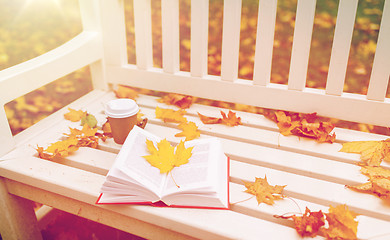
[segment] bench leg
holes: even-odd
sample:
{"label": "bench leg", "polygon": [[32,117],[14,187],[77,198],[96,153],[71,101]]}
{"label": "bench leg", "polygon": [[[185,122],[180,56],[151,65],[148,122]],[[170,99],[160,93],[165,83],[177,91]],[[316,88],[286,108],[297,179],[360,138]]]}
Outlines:
{"label": "bench leg", "polygon": [[32,202],[30,200],[24,199],[14,195],[8,193],[5,183],[4,179],[0,177],[0,231],[2,239],[7,240],[22,240],[27,239],[38,240],[42,240],[42,236],[38,227],[36,216],[34,211]]}

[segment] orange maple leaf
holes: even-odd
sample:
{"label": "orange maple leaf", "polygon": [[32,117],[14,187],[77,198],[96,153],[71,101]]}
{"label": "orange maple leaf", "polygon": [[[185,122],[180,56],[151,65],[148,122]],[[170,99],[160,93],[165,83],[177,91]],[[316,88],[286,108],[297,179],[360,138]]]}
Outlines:
{"label": "orange maple leaf", "polygon": [[283,190],[286,185],[282,186],[278,185],[273,186],[268,183],[266,176],[263,178],[255,178],[255,182],[244,182],[246,188],[245,192],[255,195],[258,203],[259,204],[263,202],[271,206],[274,202],[274,200],[276,200],[284,198],[284,196],[282,193]]}
{"label": "orange maple leaf", "polygon": [[217,124],[222,123],[222,119],[220,118],[210,117],[203,115],[198,112],[198,115],[201,121],[205,124]]}
{"label": "orange maple leaf", "polygon": [[268,118],[277,123],[281,134],[285,136],[290,135],[294,135],[308,137],[316,139],[319,142],[326,142],[333,143],[336,137],[334,133],[330,133],[334,130],[334,124],[328,122],[320,121],[316,113],[307,114],[295,113],[284,111],[276,111],[268,110],[264,112],[264,116]]}
{"label": "orange maple leaf", "polygon": [[80,121],[83,117],[87,115],[87,112],[81,110],[77,110],[70,108],[68,108],[69,112],[64,114],[64,118],[73,122],[75,122]]}
{"label": "orange maple leaf", "polygon": [[176,111],[172,109],[167,109],[156,107],[155,112],[157,118],[161,119],[165,122],[171,122],[178,123],[187,122],[187,120],[184,116],[184,115],[186,112],[186,111],[181,109]]}
{"label": "orange maple leaf", "polygon": [[114,90],[114,92],[117,98],[127,98],[134,99],[138,98],[138,92],[135,90],[129,87],[121,85],[118,85],[118,89],[116,90]]}
{"label": "orange maple leaf", "polygon": [[343,147],[339,150],[342,152],[352,153],[356,153],[361,155],[360,157],[362,161],[366,164],[370,166],[379,166],[383,160],[385,161],[390,162],[390,138],[385,140],[379,141],[355,141],[351,142],[343,143]]}
{"label": "orange maple leaf", "polygon": [[222,118],[218,118],[206,116],[201,114],[198,111],[198,115],[201,121],[205,124],[217,124],[221,123],[228,126],[235,126],[240,125],[242,124],[241,119],[241,118],[236,116],[236,113],[235,113],[230,110],[229,111],[227,115],[222,111],[220,111]]}
{"label": "orange maple leaf", "polygon": [[198,129],[198,128],[194,122],[186,122],[184,123],[180,123],[178,127],[183,131],[181,132],[176,134],[175,137],[186,137],[185,140],[185,141],[189,141],[199,137],[200,136],[200,132]]}
{"label": "orange maple leaf", "polygon": [[222,123],[229,126],[234,126],[241,125],[241,118],[236,116],[236,113],[233,112],[229,110],[227,117],[225,113],[221,111],[222,119]]}
{"label": "orange maple leaf", "polygon": [[382,198],[390,198],[390,170],[381,167],[369,166],[365,166],[361,168],[361,172],[365,175],[369,177],[369,182],[354,186],[346,186],[349,188],[354,190],[363,192],[372,193]]}
{"label": "orange maple leaf", "polygon": [[323,228],[323,231],[326,237],[330,239],[357,239],[357,229],[358,223],[355,219],[358,214],[348,209],[348,206],[344,205],[339,205],[335,207],[330,206],[329,213],[325,213],[327,222],[328,222],[329,226],[328,228]]}
{"label": "orange maple leaf", "polygon": [[321,227],[325,225],[325,216],[322,212],[321,210],[317,212],[312,212],[306,207],[305,213],[301,216],[298,216],[294,215],[286,217],[282,216],[274,216],[279,218],[280,217],[285,219],[289,219],[292,218],[294,222],[296,231],[297,231],[300,236],[305,237],[314,237],[318,235],[321,228]]}
{"label": "orange maple leaf", "polygon": [[174,105],[180,108],[184,109],[188,108],[192,105],[193,101],[193,97],[179,94],[169,93],[169,94],[162,97],[163,98],[158,99],[159,102],[161,102],[165,103],[169,105]]}
{"label": "orange maple leaf", "polygon": [[160,173],[165,173],[169,172],[174,168],[182,165],[188,163],[189,159],[191,156],[193,147],[185,148],[184,144],[185,143],[181,141],[175,149],[166,139],[164,139],[157,143],[157,148],[155,147],[153,142],[147,139],[146,141],[146,145],[150,155],[144,156],[145,159],[153,166],[160,169]]}
{"label": "orange maple leaf", "polygon": [[64,134],[71,138],[75,138],[79,141],[78,142],[77,146],[82,147],[88,147],[97,148],[98,144],[99,138],[100,137],[96,136],[98,128],[90,128],[88,124],[85,124],[81,130],[74,128],[70,128],[70,134]]}

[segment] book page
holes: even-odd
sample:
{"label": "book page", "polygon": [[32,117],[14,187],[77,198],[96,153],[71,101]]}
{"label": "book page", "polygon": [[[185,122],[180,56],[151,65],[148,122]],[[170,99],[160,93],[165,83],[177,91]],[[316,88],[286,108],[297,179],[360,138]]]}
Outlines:
{"label": "book page", "polygon": [[161,174],[160,170],[150,165],[143,156],[149,155],[146,145],[146,139],[154,141],[159,141],[160,139],[152,134],[151,134],[135,126],[126,140],[118,156],[114,166],[122,172],[147,188],[159,195],[164,184],[166,176],[166,174]]}

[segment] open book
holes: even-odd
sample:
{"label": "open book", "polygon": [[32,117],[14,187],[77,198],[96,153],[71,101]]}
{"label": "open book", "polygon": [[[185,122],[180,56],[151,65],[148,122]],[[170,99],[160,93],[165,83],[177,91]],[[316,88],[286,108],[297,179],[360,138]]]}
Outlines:
{"label": "open book", "polygon": [[160,138],[140,128],[135,126],[128,136],[117,157],[114,164],[106,176],[106,180],[102,186],[101,193],[102,193],[97,201],[98,204],[119,203],[148,204],[159,206],[166,206],[212,208],[229,209],[229,159],[224,155],[220,141],[216,138],[207,138],[185,142],[185,148],[194,147],[189,162],[178,167],[174,167],[171,172],[162,174],[158,168],[151,166],[143,156],[149,155],[146,144],[146,139],[153,141],[155,143],[160,141]]}

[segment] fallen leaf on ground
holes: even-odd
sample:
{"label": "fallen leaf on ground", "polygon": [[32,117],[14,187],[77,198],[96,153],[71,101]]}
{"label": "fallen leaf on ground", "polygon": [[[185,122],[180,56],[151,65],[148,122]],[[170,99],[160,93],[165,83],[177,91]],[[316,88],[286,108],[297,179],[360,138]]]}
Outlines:
{"label": "fallen leaf on ground", "polygon": [[369,177],[368,182],[354,186],[346,186],[349,188],[353,190],[369,193],[372,193],[382,198],[389,198],[390,196],[390,170],[380,167],[370,166],[366,166],[361,168],[361,172],[365,175]]}
{"label": "fallen leaf on ground", "polygon": [[246,182],[244,181],[245,186],[247,189],[245,192],[255,195],[258,203],[259,204],[263,202],[269,205],[271,205],[275,202],[273,201],[276,200],[284,198],[284,196],[282,193],[283,190],[286,185],[282,186],[277,185],[273,186],[268,184],[266,176],[263,178],[255,178],[255,182]]}
{"label": "fallen leaf on ground", "polygon": [[329,226],[328,228],[324,228],[323,231],[326,237],[330,239],[357,239],[357,229],[358,223],[355,219],[358,214],[357,214],[352,211],[350,211],[346,205],[339,205],[335,207],[330,206],[329,213],[325,213],[327,222],[328,222]]}
{"label": "fallen leaf on ground", "polygon": [[289,112],[285,111],[278,111],[268,110],[264,112],[264,116],[268,118],[277,123],[281,134],[285,136],[292,135],[303,136],[313,138],[320,142],[324,142],[333,143],[335,140],[335,133],[331,133],[335,127],[333,123],[328,122],[320,121],[316,113],[306,114]]}
{"label": "fallen leaf on ground", "polygon": [[186,137],[185,140],[185,141],[189,141],[199,137],[200,136],[200,132],[198,129],[198,128],[194,122],[185,122],[181,123],[177,126],[183,131],[181,132],[176,134],[175,137]]}
{"label": "fallen leaf on ground", "polygon": [[176,152],[174,147],[165,139],[164,139],[157,143],[157,149],[154,145],[153,141],[146,139],[146,145],[150,155],[144,156],[145,159],[153,166],[160,169],[160,173],[166,173],[170,171],[174,168],[187,163],[192,154],[193,147],[185,148],[184,144],[185,143],[181,141],[176,148]]}
{"label": "fallen leaf on ground", "polygon": [[155,112],[157,118],[162,119],[165,123],[167,122],[171,122],[178,123],[187,122],[187,120],[184,116],[184,115],[186,112],[186,111],[181,109],[176,111],[172,109],[167,109],[156,107]]}
{"label": "fallen leaf on ground", "polygon": [[118,89],[116,90],[114,90],[114,92],[117,98],[125,98],[134,99],[138,98],[138,92],[135,90],[129,87],[124,86],[122,85],[118,85]]}
{"label": "fallen leaf on ground", "polygon": [[242,124],[241,119],[241,118],[236,116],[236,113],[235,113],[230,110],[229,111],[227,115],[222,111],[220,112],[222,116],[222,118],[219,118],[211,117],[203,115],[198,112],[198,115],[201,121],[205,124],[217,124],[221,123],[228,126],[235,126],[240,125]]}
{"label": "fallen leaf on ground", "polygon": [[88,114],[87,113],[87,112],[81,110],[77,110],[70,108],[68,108],[69,112],[64,114],[64,118],[73,122],[75,122],[79,121]]}
{"label": "fallen leaf on ground", "polygon": [[159,99],[157,100],[160,102],[170,105],[174,105],[180,108],[184,109],[188,108],[192,105],[193,101],[193,97],[191,96],[184,95],[171,93],[167,95],[166,95]]}
{"label": "fallen leaf on ground", "polygon": [[383,160],[389,162],[390,162],[390,139],[379,141],[356,141],[344,143],[342,149],[340,149],[341,152],[352,153],[356,153],[361,155],[360,157],[362,161],[366,164],[370,166],[379,166]]}
{"label": "fallen leaf on ground", "polygon": [[325,216],[322,212],[321,210],[317,212],[312,212],[306,207],[305,213],[302,216],[298,216],[294,215],[287,217],[281,216],[277,216],[275,217],[280,217],[285,219],[289,219],[292,218],[294,222],[296,231],[297,231],[300,236],[305,237],[313,237],[317,236],[321,227],[325,225]]}

